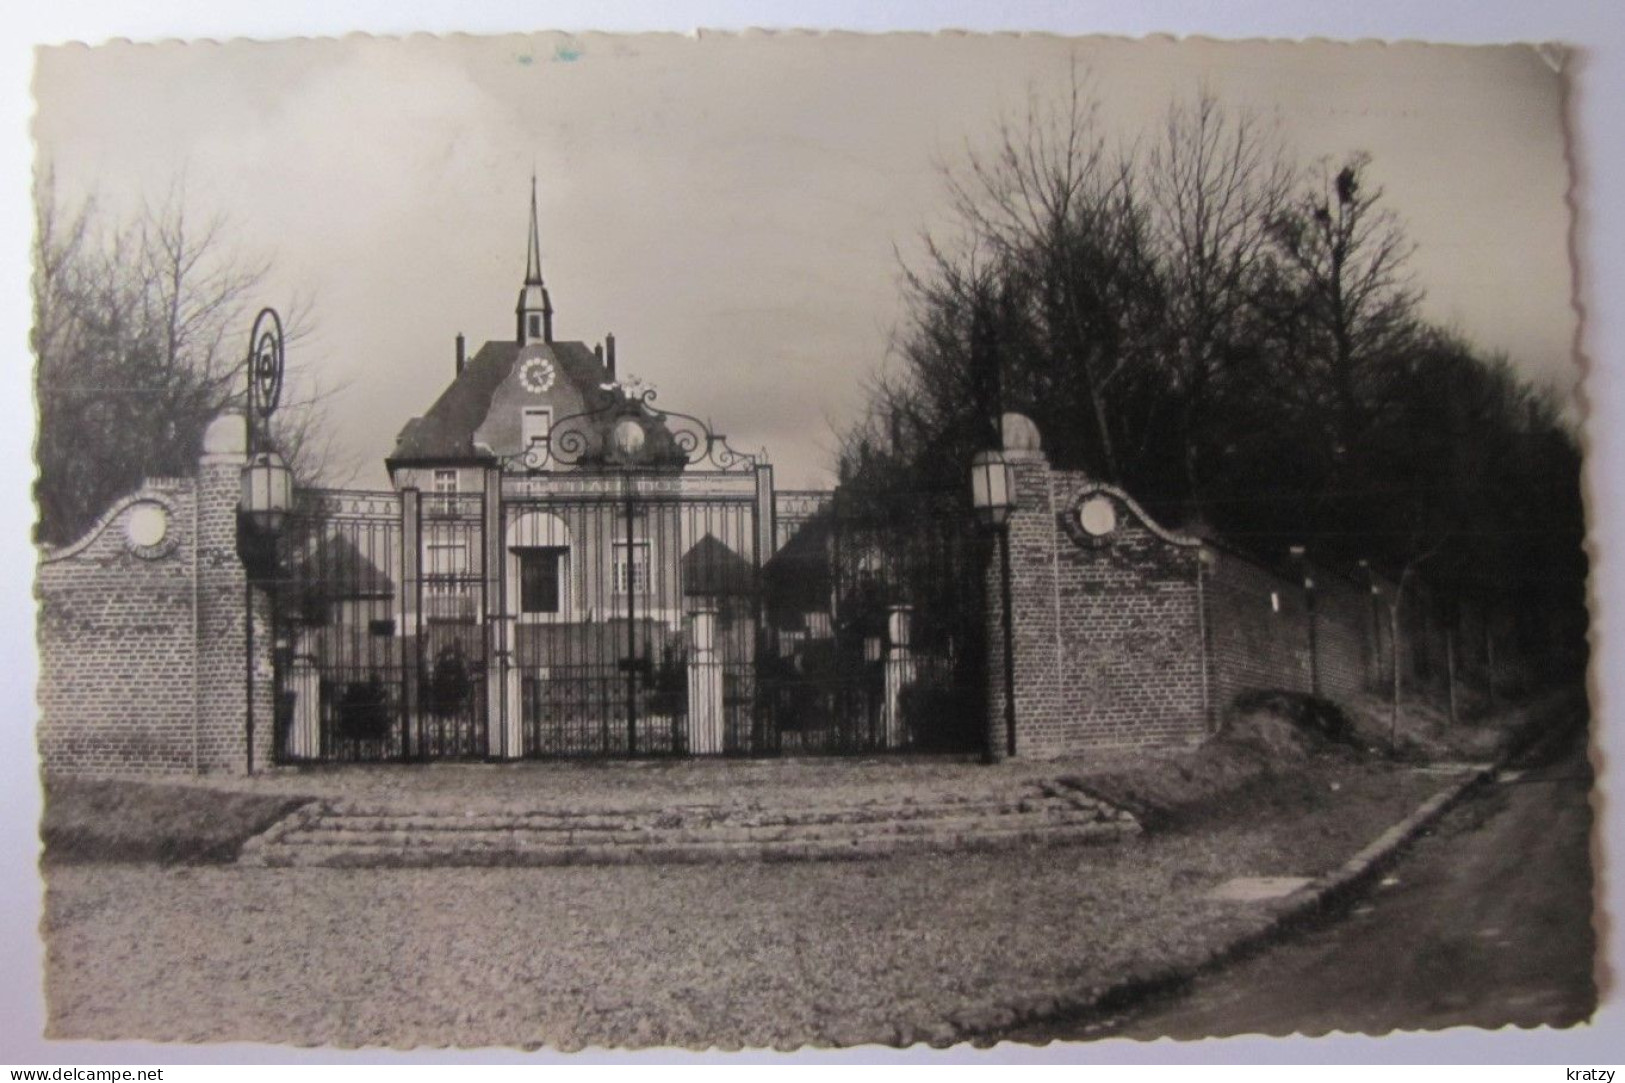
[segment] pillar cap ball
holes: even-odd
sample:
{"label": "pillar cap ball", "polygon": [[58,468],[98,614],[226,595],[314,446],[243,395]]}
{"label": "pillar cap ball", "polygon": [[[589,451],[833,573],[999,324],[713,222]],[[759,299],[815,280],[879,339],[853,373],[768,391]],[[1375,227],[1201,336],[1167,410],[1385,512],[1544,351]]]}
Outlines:
{"label": "pillar cap ball", "polygon": [[244,416],[237,412],[226,412],[216,417],[209,425],[204,434],[202,451],[210,455],[241,455],[247,452],[247,430]]}
{"label": "pillar cap ball", "polygon": [[1013,412],[1005,412],[1001,418],[1001,431],[1003,447],[1008,451],[1019,451],[1036,452],[1042,450],[1041,437],[1036,424],[1025,415]]}

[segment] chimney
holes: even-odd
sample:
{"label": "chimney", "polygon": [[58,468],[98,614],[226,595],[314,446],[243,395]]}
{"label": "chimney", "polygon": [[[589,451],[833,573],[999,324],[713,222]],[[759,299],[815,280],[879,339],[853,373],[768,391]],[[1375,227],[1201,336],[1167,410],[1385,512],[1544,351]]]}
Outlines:
{"label": "chimney", "polygon": [[602,343],[594,345],[594,355],[597,362],[602,366],[604,359],[604,353]]}
{"label": "chimney", "polygon": [[463,371],[465,367],[466,360],[465,337],[463,333],[459,332],[456,336],[455,345],[456,375],[460,375]]}
{"label": "chimney", "polygon": [[604,342],[605,356],[605,363],[609,377],[613,380],[616,379],[616,367],[615,338],[612,332],[607,334]]}

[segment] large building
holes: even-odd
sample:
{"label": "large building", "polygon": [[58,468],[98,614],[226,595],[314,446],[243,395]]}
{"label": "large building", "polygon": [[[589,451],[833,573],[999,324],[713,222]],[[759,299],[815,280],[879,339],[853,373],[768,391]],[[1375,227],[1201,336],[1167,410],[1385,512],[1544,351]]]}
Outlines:
{"label": "large building", "polygon": [[[738,454],[697,418],[654,408],[650,391],[617,380],[614,336],[595,346],[555,338],[553,304],[544,280],[533,182],[526,266],[511,339],[486,342],[469,357],[459,334],[454,379],[423,415],[406,422],[386,463],[400,510],[387,500],[377,520],[316,496],[302,535],[308,553],[291,564],[327,614],[351,615],[296,630],[308,671],[290,682],[290,758],[399,755],[585,755],[749,751],[762,740],[752,729],[760,570],[775,548],[773,470],[761,457]],[[402,677],[404,704],[394,703],[392,665],[417,672]],[[378,568],[396,568],[389,590],[380,592]]]}

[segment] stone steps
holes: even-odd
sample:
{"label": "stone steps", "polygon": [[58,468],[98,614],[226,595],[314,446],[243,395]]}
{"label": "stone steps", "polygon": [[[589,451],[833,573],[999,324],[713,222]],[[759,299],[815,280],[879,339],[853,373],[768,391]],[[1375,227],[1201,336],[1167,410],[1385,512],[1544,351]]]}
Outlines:
{"label": "stone steps", "polygon": [[809,826],[914,823],[924,824],[959,819],[983,820],[1007,816],[1097,815],[1113,811],[1096,801],[1048,801],[1010,803],[957,803],[935,806],[916,805],[782,811],[706,807],[641,814],[582,814],[551,812],[496,813],[394,812],[338,806],[309,828],[313,830],[373,830],[387,828],[398,830],[523,830],[583,832],[607,832],[723,826],[756,829],[796,829]]}
{"label": "stone steps", "polygon": [[[561,826],[499,827],[472,828],[460,823],[407,825],[381,821],[351,822],[345,816],[317,823],[284,843],[314,846],[422,846],[463,845],[473,847],[510,844],[521,846],[554,845],[625,845],[707,843],[737,843],[858,838],[900,835],[959,834],[1006,828],[999,818],[960,817],[927,821],[911,820],[754,826],[702,826],[667,829],[632,828],[618,829],[584,829]],[[1101,823],[1094,813],[1051,810],[1041,814],[1003,818],[1013,821],[1009,826],[1038,831]]]}
{"label": "stone steps", "polygon": [[858,859],[889,855],[1031,845],[1054,846],[1113,840],[1139,831],[1139,824],[1128,814],[1093,799],[1045,787],[1020,799],[852,806],[793,810],[707,806],[619,813],[554,811],[468,812],[392,809],[341,802],[307,806],[245,845],[239,862],[246,865],[341,867],[512,866]]}

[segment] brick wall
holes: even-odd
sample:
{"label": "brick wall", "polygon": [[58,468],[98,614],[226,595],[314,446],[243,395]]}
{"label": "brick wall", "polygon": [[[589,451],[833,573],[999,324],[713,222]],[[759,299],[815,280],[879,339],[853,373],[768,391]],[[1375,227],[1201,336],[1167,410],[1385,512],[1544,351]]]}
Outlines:
{"label": "brick wall", "polygon": [[1219,718],[1238,694],[1250,689],[1272,688],[1309,693],[1312,679],[1309,645],[1309,610],[1302,584],[1234,554],[1209,547],[1209,568],[1204,587],[1210,638],[1209,652],[1215,713]]}
{"label": "brick wall", "polygon": [[[1040,452],[1008,451],[1015,480],[1016,504],[1007,526],[1011,570],[1010,597],[1012,620],[1013,676],[1017,753],[1025,755],[1030,744],[1050,746],[1056,743],[1065,714],[1060,688],[1058,610],[1053,569],[1058,548],[1053,513],[1051,470]],[[1007,752],[1009,736],[1006,715],[1001,564],[996,549],[989,566],[985,595],[989,600],[987,628],[990,747],[1001,755]]]}
{"label": "brick wall", "polygon": [[[247,618],[247,577],[236,548],[242,445],[236,433],[229,433],[213,451],[206,451],[200,460],[198,476],[199,504],[198,562],[200,613],[196,653],[199,689],[199,771],[242,773],[250,768],[246,738],[248,725]],[[271,652],[272,639],[266,598],[255,592],[254,742],[252,764],[261,768],[270,762],[271,740],[274,733]]]}
{"label": "brick wall", "polygon": [[1362,575],[1351,576],[1289,559],[1274,568],[1210,545],[1209,570],[1206,587],[1215,704],[1221,714],[1239,693],[1253,689],[1276,689],[1346,699],[1381,687],[1383,670],[1378,665],[1380,608]]}
{"label": "brick wall", "polygon": [[[1052,471],[1039,452],[1008,452],[1017,479],[1017,504],[1009,524],[1010,537],[1017,755],[1042,757],[1068,755],[1092,749],[1187,745],[1202,740],[1208,728],[1198,542],[1162,530],[1122,491],[1090,482],[1083,474]],[[990,571],[990,725],[995,726],[995,747],[1005,751],[1000,584]],[[1098,539],[1077,525],[1080,508],[1091,499],[1109,504],[1115,527]]]}
{"label": "brick wall", "polygon": [[[120,501],[76,544],[43,553],[35,585],[39,604],[38,642],[40,659],[38,745],[45,769],[134,774],[186,772],[195,769],[198,752],[195,741],[193,520],[196,498],[194,479],[152,480],[138,492]],[[137,546],[131,539],[133,520],[136,533],[157,516],[164,518],[165,536],[156,547]]]}
{"label": "brick wall", "polygon": [[1316,683],[1318,693],[1333,698],[1351,697],[1377,688],[1374,649],[1372,633],[1375,614],[1369,581],[1349,577],[1318,567],[1310,567],[1308,579],[1313,584],[1311,594],[1314,613]]}
{"label": "brick wall", "polygon": [[[1213,731],[1237,696],[1249,690],[1283,690],[1343,699],[1392,688],[1387,604],[1395,587],[1361,568],[1345,573],[1287,555],[1276,567],[1161,527],[1123,491],[1049,466],[1029,427],[1018,429],[1028,446],[1005,450],[1015,475],[1017,504],[1009,523],[1017,755],[1048,757],[1112,748],[1190,745]],[[1445,696],[1450,624],[1436,599],[1413,577],[1401,604],[1399,666],[1406,695]],[[992,747],[1006,751],[1000,578],[996,558],[988,572],[989,724]],[[1475,635],[1488,638],[1481,621]]]}
{"label": "brick wall", "polygon": [[[134,775],[244,771],[248,768],[245,573],[236,551],[236,517],[244,443],[242,417],[227,415],[210,427],[196,477],[152,480],[117,504],[76,543],[42,552],[36,582],[40,665],[38,745],[46,771]],[[263,596],[257,604],[254,765],[269,763],[272,734],[271,641]]]}

